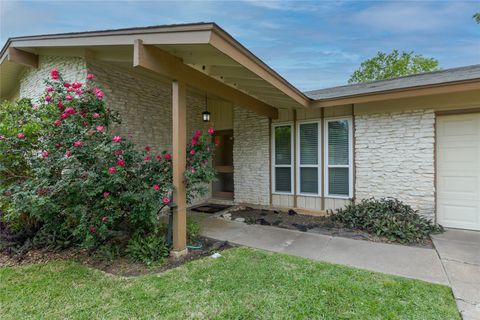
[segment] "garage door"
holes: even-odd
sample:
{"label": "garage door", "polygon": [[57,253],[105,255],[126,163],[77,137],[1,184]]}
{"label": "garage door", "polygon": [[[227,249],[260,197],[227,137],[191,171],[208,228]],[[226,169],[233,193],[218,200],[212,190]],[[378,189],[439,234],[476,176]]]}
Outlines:
{"label": "garage door", "polygon": [[459,115],[439,116],[437,123],[437,219],[440,224],[447,227],[467,229],[480,230],[480,113]]}

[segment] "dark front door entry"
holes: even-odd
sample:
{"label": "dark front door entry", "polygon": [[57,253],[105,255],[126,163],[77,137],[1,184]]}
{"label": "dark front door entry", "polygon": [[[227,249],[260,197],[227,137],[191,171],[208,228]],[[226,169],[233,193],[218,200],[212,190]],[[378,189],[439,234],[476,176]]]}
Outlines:
{"label": "dark front door entry", "polygon": [[234,168],[233,165],[233,130],[217,130],[214,135],[214,140],[217,145],[215,155],[213,161],[213,165],[217,172],[217,181],[213,182],[212,187],[212,196],[220,198],[233,199],[234,192],[233,173]]}

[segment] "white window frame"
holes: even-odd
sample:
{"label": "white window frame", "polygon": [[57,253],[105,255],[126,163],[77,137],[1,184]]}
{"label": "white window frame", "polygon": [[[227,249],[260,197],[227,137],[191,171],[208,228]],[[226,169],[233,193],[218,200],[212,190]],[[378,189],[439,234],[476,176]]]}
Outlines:
{"label": "white window frame", "polygon": [[[346,199],[351,199],[353,196],[353,120],[351,116],[346,117],[340,117],[324,118],[324,161],[325,165],[324,170],[324,183],[325,197],[331,198]],[[348,120],[349,137],[348,135],[349,143],[349,165],[330,165],[328,162],[329,157],[328,152],[328,122],[343,121]],[[348,196],[340,195],[330,194],[328,184],[329,186],[329,180],[328,169],[331,168],[349,168],[349,192]]]}
{"label": "white window frame", "polygon": [[[294,140],[295,130],[293,122],[282,122],[278,123],[272,124],[271,141],[272,150],[271,159],[272,184],[272,194],[285,195],[294,195],[294,173],[293,169],[295,165],[294,150]],[[290,126],[291,130],[291,165],[276,165],[275,160],[275,128],[283,126]],[[276,191],[276,179],[275,172],[277,167],[290,168],[291,174],[291,192]]]}
{"label": "white window frame", "polygon": [[[306,196],[317,197],[321,196],[322,192],[322,168],[323,160],[321,155],[322,145],[321,147],[322,137],[322,120],[318,119],[313,120],[307,120],[297,121],[296,130],[296,167],[297,184],[296,185],[297,188],[296,193],[297,195]],[[318,161],[317,165],[302,165],[300,157],[300,126],[303,124],[310,124],[313,123],[318,123]],[[300,174],[301,168],[317,168],[318,178],[318,193],[301,193]]]}

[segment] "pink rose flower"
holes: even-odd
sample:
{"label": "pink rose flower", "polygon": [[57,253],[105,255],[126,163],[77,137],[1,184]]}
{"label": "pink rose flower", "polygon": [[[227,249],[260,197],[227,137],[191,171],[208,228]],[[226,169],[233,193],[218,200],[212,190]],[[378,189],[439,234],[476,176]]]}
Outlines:
{"label": "pink rose flower", "polygon": [[117,161],[117,165],[121,166],[119,167],[124,167],[125,165],[125,161],[121,159],[120,159],[118,160]]}
{"label": "pink rose flower", "polygon": [[194,168],[192,168],[191,171],[192,175],[193,174],[196,172]]}
{"label": "pink rose flower", "polygon": [[70,157],[72,155],[72,151],[67,151],[65,154],[66,157]]}
{"label": "pink rose flower", "polygon": [[86,75],[88,76],[85,78],[89,79],[93,79],[94,78],[94,74],[90,73]]}
{"label": "pink rose flower", "polygon": [[106,216],[102,216],[101,219],[102,222],[107,222],[108,221],[108,217]]}
{"label": "pink rose flower", "polygon": [[100,114],[98,113],[94,113],[92,114],[93,118],[99,118],[100,116]]}
{"label": "pink rose flower", "polygon": [[96,126],[96,130],[99,132],[103,132],[104,128],[104,126]]}
{"label": "pink rose flower", "polygon": [[22,133],[18,133],[17,136],[18,139],[24,139],[25,137],[26,136]]}
{"label": "pink rose flower", "polygon": [[68,95],[64,98],[67,100],[70,101],[74,98],[72,96]]}
{"label": "pink rose flower", "polygon": [[99,100],[101,100],[104,96],[103,90],[102,92],[100,89],[96,88],[94,89],[94,93]]}
{"label": "pink rose flower", "polygon": [[76,112],[73,108],[69,107],[65,109],[64,112],[70,114],[75,114]]}
{"label": "pink rose flower", "polygon": [[109,173],[112,174],[116,172],[116,168],[114,167],[110,167],[108,170]]}
{"label": "pink rose flower", "polygon": [[123,150],[116,150],[112,153],[116,156],[124,155],[123,154]]}
{"label": "pink rose flower", "polygon": [[62,119],[65,119],[69,117],[69,114],[67,113],[63,113],[61,116]]}
{"label": "pink rose flower", "polygon": [[190,152],[190,155],[195,155],[195,151],[193,148]]}
{"label": "pink rose flower", "polygon": [[154,190],[158,190],[161,188],[157,185],[159,184],[154,184],[153,186]]}
{"label": "pink rose flower", "polygon": [[43,151],[42,153],[42,157],[45,158],[47,158],[49,155],[48,151]]}
{"label": "pink rose flower", "polygon": [[84,141],[75,141],[73,144],[74,147],[82,147],[84,143],[82,142]]}
{"label": "pink rose flower", "polygon": [[56,145],[55,143],[55,148],[58,149],[62,146],[61,144],[57,143]]}
{"label": "pink rose flower", "polygon": [[52,98],[51,96],[47,95],[45,98],[46,103],[47,102],[50,102]]}
{"label": "pink rose flower", "polygon": [[191,144],[193,146],[195,146],[198,142],[198,140],[194,139],[192,139]]}
{"label": "pink rose flower", "polygon": [[71,86],[75,89],[79,89],[82,85],[82,83],[78,82],[73,82]]}
{"label": "pink rose flower", "polygon": [[112,141],[118,143],[122,141],[122,137],[120,136],[114,136],[112,139]]}
{"label": "pink rose flower", "polygon": [[76,92],[77,95],[80,95],[84,93],[84,91],[79,89],[77,89]]}
{"label": "pink rose flower", "polygon": [[202,133],[202,131],[198,130],[194,132],[196,133],[194,135],[196,136],[200,136]]}
{"label": "pink rose flower", "polygon": [[53,68],[50,73],[52,79],[57,80],[59,77],[59,73],[58,69],[54,68]]}
{"label": "pink rose flower", "polygon": [[164,197],[163,199],[163,203],[166,204],[170,203],[170,199],[168,197]]}
{"label": "pink rose flower", "polygon": [[58,126],[57,127],[61,125],[61,120],[57,120],[54,122],[54,126]]}
{"label": "pink rose flower", "polygon": [[68,87],[67,90],[67,92],[72,92],[74,90],[73,87]]}
{"label": "pink rose flower", "polygon": [[110,192],[103,192],[103,197],[106,198],[110,195]]}
{"label": "pink rose flower", "polygon": [[171,154],[167,153],[166,153],[164,157],[166,160],[171,160],[172,158]]}
{"label": "pink rose flower", "polygon": [[213,135],[215,132],[214,128],[209,128],[208,130],[208,134],[211,135]]}

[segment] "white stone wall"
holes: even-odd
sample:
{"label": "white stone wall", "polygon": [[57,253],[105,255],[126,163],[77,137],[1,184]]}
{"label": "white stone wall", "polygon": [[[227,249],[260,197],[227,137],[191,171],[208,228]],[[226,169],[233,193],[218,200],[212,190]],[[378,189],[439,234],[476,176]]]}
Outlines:
{"label": "white stone wall", "polygon": [[86,75],[86,63],[82,58],[76,57],[39,56],[39,64],[38,68],[33,68],[29,67],[25,69],[25,71],[20,78],[20,98],[31,98],[33,103],[39,103],[38,99],[45,91],[45,79],[50,78],[50,72],[53,68],[57,68],[62,74],[64,80],[72,82],[77,81],[84,82]]}
{"label": "white stone wall", "polygon": [[265,205],[269,205],[270,190],[269,171],[270,164],[269,157],[269,122],[268,118],[260,116],[250,111],[238,107],[234,107],[234,116],[233,120],[234,130],[234,145],[233,149],[234,171],[234,195],[236,203],[247,203]]}
{"label": "white stone wall", "polygon": [[433,110],[416,110],[409,111],[375,114],[356,115],[355,120],[355,158],[356,172],[355,191],[357,199],[374,197],[378,198],[385,197],[395,197],[416,209],[422,214],[433,219],[435,206],[434,193],[435,189],[434,180],[434,134],[435,116]]}

